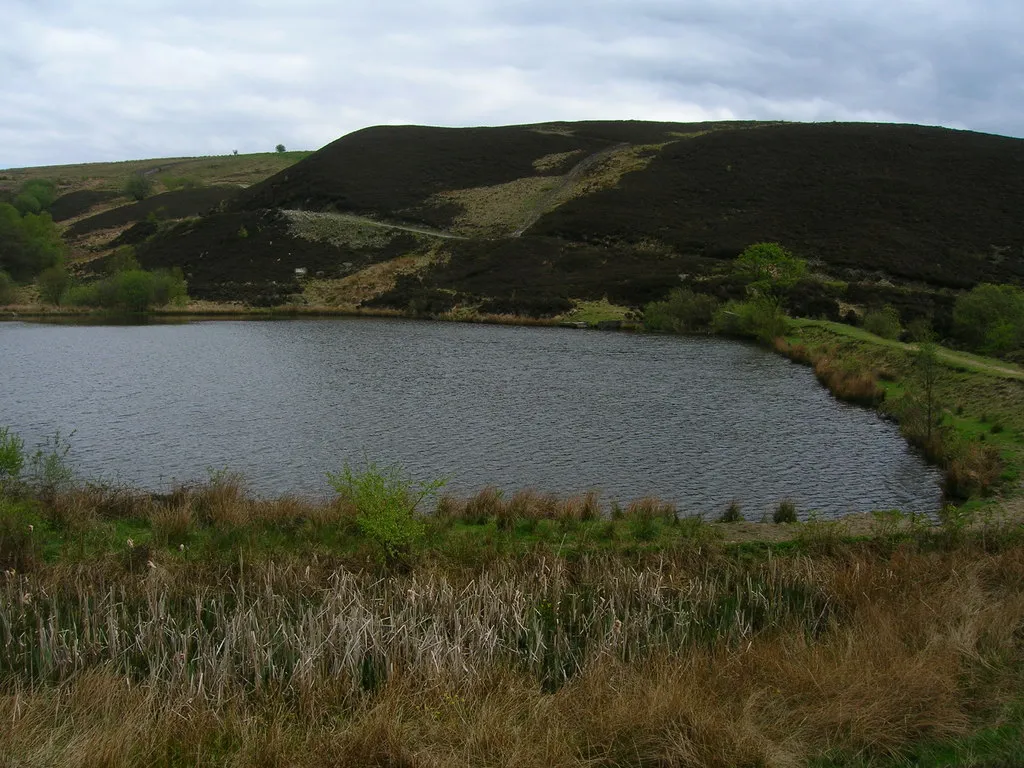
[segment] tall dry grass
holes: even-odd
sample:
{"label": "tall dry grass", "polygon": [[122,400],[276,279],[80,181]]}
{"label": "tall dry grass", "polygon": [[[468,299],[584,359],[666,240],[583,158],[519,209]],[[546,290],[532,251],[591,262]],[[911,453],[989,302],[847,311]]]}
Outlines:
{"label": "tall dry grass", "polygon": [[158,561],[140,574],[55,568],[4,577],[0,597],[0,761],[20,765],[271,765],[797,765],[831,748],[872,756],[892,755],[920,740],[959,735],[1018,693],[1024,656],[1024,547],[1012,543],[991,553],[969,545],[946,551],[922,551],[907,543],[888,554],[868,547],[846,547],[831,557],[746,559],[703,553],[652,556],[642,562],[621,557],[503,559],[471,570],[425,565],[392,577],[342,570],[323,562],[220,568]]}
{"label": "tall dry grass", "polygon": [[817,379],[838,399],[862,405],[875,406],[884,400],[885,392],[879,384],[879,373],[873,370],[865,368],[856,362],[844,362],[836,349],[812,349],[801,343],[791,343],[781,337],[774,340],[774,349],[797,363],[811,366]]}

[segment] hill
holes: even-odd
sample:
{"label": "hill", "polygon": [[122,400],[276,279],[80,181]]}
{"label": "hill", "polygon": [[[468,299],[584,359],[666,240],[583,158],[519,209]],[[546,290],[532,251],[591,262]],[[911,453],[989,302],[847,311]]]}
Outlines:
{"label": "hill", "polygon": [[[307,156],[215,159],[204,190],[184,189],[108,213],[110,187],[92,183],[56,202],[69,239],[91,257],[118,243],[135,243],[145,267],[181,266],[196,297],[264,304],[372,305],[439,313],[456,307],[537,315],[558,314],[577,301],[604,298],[634,308],[683,284],[725,298],[743,290],[729,275],[729,260],[754,241],[777,241],[810,262],[820,279],[795,287],[790,298],[794,311],[829,317],[872,303],[893,303],[908,320],[925,314],[944,327],[956,292],[982,282],[1024,281],[1024,235],[1017,218],[1024,205],[1024,140],[914,125],[761,123],[757,122],[673,123],[595,121],[481,128],[377,127],[354,132]],[[173,174],[186,174],[196,161],[164,161]],[[152,220],[158,209],[168,221],[158,226]],[[92,206],[85,217],[75,206]]]}

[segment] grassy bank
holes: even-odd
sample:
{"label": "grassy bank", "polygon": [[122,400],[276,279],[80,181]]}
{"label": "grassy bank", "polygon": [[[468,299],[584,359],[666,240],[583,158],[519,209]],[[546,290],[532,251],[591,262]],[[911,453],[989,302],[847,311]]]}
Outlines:
{"label": "grassy bank", "polygon": [[840,525],[820,522],[785,526],[786,541],[729,543],[728,525],[680,519],[664,504],[644,499],[603,520],[591,495],[560,499],[526,492],[507,497],[491,490],[469,499],[439,498],[411,548],[390,559],[365,519],[369,509],[352,495],[325,502],[253,499],[228,475],[163,497],[93,486],[5,499],[0,534],[0,718],[0,762],[15,765],[796,765],[892,765],[932,752],[1019,758],[1024,650],[1024,536],[1018,523],[993,523],[977,530],[878,516],[868,536],[852,537]]}
{"label": "grassy bank", "polygon": [[[932,521],[888,511],[840,520],[781,524],[692,519],[654,498],[603,511],[592,494],[569,497],[488,489],[469,499],[429,495],[414,509],[419,488],[372,472],[333,478],[338,496],[328,500],[254,498],[231,474],[163,495],[70,482],[54,452],[0,487],[0,742],[0,765],[234,765],[782,766],[1017,765],[1024,761],[1024,513],[1020,503],[1024,385],[1013,366],[939,349],[934,391],[938,455],[971,496]],[[778,350],[810,366],[839,397],[879,408],[913,428],[909,404],[921,385],[917,349],[827,322],[797,321]],[[962,458],[973,450],[998,458],[997,473],[983,476]]]}
{"label": "grassy bank", "polygon": [[931,359],[923,359],[921,346],[882,339],[856,327],[820,321],[798,320],[792,323],[789,338],[776,340],[775,349],[797,362],[813,366],[818,378],[837,398],[876,408],[900,422],[903,435],[932,461],[945,468],[947,492],[969,511],[997,507],[1022,508],[1024,465],[1024,369],[1007,362],[934,346]]}

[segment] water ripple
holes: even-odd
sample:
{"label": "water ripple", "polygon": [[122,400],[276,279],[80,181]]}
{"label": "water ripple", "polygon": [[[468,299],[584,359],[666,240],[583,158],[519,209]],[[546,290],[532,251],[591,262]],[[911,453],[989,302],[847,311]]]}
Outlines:
{"label": "water ripple", "polygon": [[806,369],[751,346],[718,340],[605,334],[563,330],[425,323],[394,320],[333,319],[280,322],[222,322],[175,325],[77,327],[0,323],[0,420],[34,442],[53,432],[75,430],[72,457],[83,475],[109,477],[155,489],[203,477],[207,466],[240,469],[259,493],[326,493],[325,472],[367,458],[400,463],[419,478],[450,476],[453,489],[468,493],[486,484],[560,492],[599,488],[607,501],[653,494],[678,502],[685,510],[716,514],[734,497],[755,517],[785,497],[825,514],[893,507],[932,512],[939,504],[938,475],[904,444],[895,427],[871,412],[835,402]]}

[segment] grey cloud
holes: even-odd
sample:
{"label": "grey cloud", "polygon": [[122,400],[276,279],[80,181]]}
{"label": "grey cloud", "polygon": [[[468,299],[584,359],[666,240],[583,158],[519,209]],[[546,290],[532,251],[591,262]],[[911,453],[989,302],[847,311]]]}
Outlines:
{"label": "grey cloud", "polygon": [[538,0],[392,0],[375,3],[330,3],[323,0],[201,2],[186,0],[139,3],[128,0],[15,0],[0,52],[6,76],[0,87],[0,167],[150,156],[267,150],[277,143],[314,148],[368,124],[403,122],[455,125],[593,118],[704,119],[709,118],[860,119],[934,123],[1016,135],[1024,134],[1020,79],[1024,58],[1015,33],[1024,26],[1024,6],[1008,0],[854,0],[841,4],[807,0],[607,0],[555,3]]}

